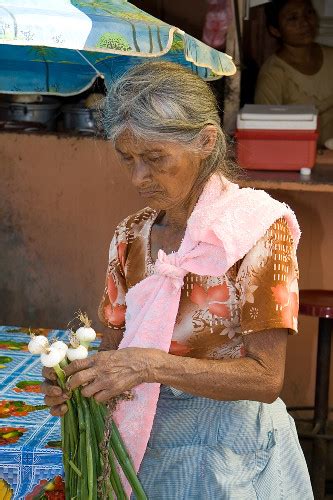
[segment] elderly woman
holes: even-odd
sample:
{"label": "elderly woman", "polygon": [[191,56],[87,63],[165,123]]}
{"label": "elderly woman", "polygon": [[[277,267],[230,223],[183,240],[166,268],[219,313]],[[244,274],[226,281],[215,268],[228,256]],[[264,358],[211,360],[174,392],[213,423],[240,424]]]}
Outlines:
{"label": "elderly woman", "polygon": [[[226,161],[226,145],[215,98],[208,85],[198,77],[181,67],[170,63],[155,62],[137,66],[117,81],[109,93],[106,105],[108,134],[114,145],[122,167],[148,206],[120,223],[111,242],[105,289],[99,312],[110,333],[104,336],[100,352],[82,361],[73,362],[66,370],[72,388],[83,385],[82,393],[104,403],[128,390],[133,390],[134,399],[121,405],[116,417],[149,500],[192,499],[313,499],[306,465],[298,440],[294,424],[279,396],[283,384],[287,336],[297,332],[297,265],[295,253],[299,232],[295,216],[288,207],[272,199],[265,192],[239,188],[232,181],[236,169]],[[65,396],[53,383],[53,374],[46,369],[45,400],[54,415],[62,415],[66,411]]]}

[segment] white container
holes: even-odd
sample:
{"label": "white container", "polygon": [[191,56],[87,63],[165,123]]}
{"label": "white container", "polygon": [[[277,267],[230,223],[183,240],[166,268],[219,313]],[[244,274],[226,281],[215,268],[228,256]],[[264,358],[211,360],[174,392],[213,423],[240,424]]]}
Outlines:
{"label": "white container", "polygon": [[304,130],[315,131],[317,128],[318,113],[314,105],[258,105],[246,104],[239,112],[237,118],[237,130]]}

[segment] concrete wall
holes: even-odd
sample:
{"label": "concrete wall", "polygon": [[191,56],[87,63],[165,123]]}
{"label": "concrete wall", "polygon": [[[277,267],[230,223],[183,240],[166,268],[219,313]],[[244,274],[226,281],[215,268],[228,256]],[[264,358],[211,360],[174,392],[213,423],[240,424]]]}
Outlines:
{"label": "concrete wall", "polygon": [[96,309],[103,290],[108,256],[108,247],[116,224],[127,215],[139,209],[142,204],[119,168],[112,147],[107,143],[96,139],[60,138],[52,135],[44,136],[0,134],[1,199],[1,274],[0,287],[1,323],[30,326],[64,327],[78,308],[87,311],[97,325]]}
{"label": "concrete wall", "polygon": [[[142,203],[126,179],[117,162],[111,146],[104,141],[85,138],[59,138],[55,136],[22,135],[1,133],[0,138],[0,164],[1,180],[0,197],[1,215],[0,324],[64,328],[78,308],[87,311],[100,331],[96,310],[103,288],[108,252],[108,246],[116,224],[124,217],[142,207]],[[295,211],[301,223],[303,235],[299,249],[299,260],[301,275],[301,288],[332,288],[333,278],[332,256],[333,252],[333,236],[331,231],[333,216],[333,194],[275,191],[272,195],[290,204]],[[288,404],[311,404],[313,397],[317,323],[315,319],[300,317],[300,335],[289,339],[286,381],[283,397]]]}

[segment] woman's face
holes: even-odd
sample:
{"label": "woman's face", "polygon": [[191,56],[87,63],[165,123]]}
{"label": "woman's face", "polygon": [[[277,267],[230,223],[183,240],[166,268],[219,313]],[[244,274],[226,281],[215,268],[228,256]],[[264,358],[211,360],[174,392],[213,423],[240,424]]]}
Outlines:
{"label": "woman's face", "polygon": [[284,44],[296,47],[300,47],[312,44],[317,34],[318,22],[317,15],[310,1],[304,0],[290,0],[281,10],[279,14],[279,29],[277,30],[277,34],[282,40]]}
{"label": "woman's face", "polygon": [[115,147],[117,154],[131,181],[141,196],[147,200],[147,205],[158,210],[166,210],[186,205],[191,195],[191,191],[199,172],[202,156],[194,153],[180,144],[167,142],[156,142],[134,137],[130,130],[126,130],[116,138]]}

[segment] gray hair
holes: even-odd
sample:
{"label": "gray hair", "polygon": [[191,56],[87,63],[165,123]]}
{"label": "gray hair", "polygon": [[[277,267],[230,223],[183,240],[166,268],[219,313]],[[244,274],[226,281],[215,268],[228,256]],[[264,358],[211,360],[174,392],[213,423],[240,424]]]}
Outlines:
{"label": "gray hair", "polygon": [[178,64],[166,62],[155,61],[137,65],[117,80],[111,87],[105,100],[103,112],[103,126],[107,138],[115,142],[118,136],[126,129],[130,129],[134,135],[152,141],[167,141],[181,143],[195,153],[194,142],[207,125],[214,125],[217,132],[217,139],[212,152],[203,162],[196,184],[202,185],[215,171],[232,180],[238,175],[238,167],[233,163],[227,160],[227,146],[225,134],[222,130],[217,101],[213,92],[207,83],[198,76]]}

